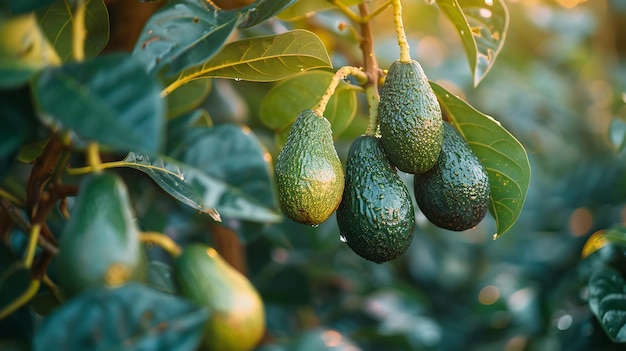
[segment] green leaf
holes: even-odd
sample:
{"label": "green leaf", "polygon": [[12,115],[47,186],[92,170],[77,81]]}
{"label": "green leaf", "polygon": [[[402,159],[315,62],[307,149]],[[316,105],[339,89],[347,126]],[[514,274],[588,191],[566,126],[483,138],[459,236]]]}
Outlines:
{"label": "green leaf", "polygon": [[167,158],[160,158],[153,160],[148,156],[130,152],[124,160],[125,166],[142,171],[152,178],[162,189],[181,202],[201,212],[208,214],[216,221],[221,221],[221,215],[228,218],[241,219],[263,222],[278,222],[283,218],[274,211],[258,203],[240,190],[229,185],[222,181],[204,173],[198,169]]}
{"label": "green leaf", "polygon": [[200,341],[205,320],[210,316],[207,310],[194,305],[187,300],[157,291],[137,283],[132,283],[116,289],[99,288],[90,290],[73,298],[45,319],[34,338],[33,351],[56,350],[90,350],[94,351],[115,350],[123,351],[140,350],[160,350],[174,351],[193,350]]}
{"label": "green leaf", "polygon": [[158,261],[151,261],[148,266],[147,284],[153,288],[169,294],[176,294],[177,290],[173,278],[173,271],[172,267],[162,262]]}
{"label": "green leaf", "polygon": [[196,108],[206,99],[210,92],[212,87],[212,80],[208,79],[201,79],[192,81],[184,85],[167,96],[168,118],[173,118],[179,116]]}
{"label": "green leaf", "polygon": [[[57,1],[47,8],[41,9],[36,13],[40,27],[59,55],[62,61],[66,62],[72,59],[73,52],[72,47],[73,34],[72,31],[72,12],[73,6],[69,5],[67,0],[63,1]],[[84,45],[84,50],[85,58],[89,59],[94,57],[103,50],[109,39],[109,20],[108,11],[103,0],[86,0],[85,26],[86,34]]]}
{"label": "green leaf", "polygon": [[521,213],[527,193],[530,180],[531,171],[527,154],[521,143],[494,119],[478,111],[467,103],[434,82],[430,83],[440,102],[442,109],[469,144],[472,149],[479,158],[487,170],[490,180],[491,189],[490,204],[490,211],[496,221],[497,230],[496,238],[508,231],[516,221]]}
{"label": "green leaf", "polygon": [[[311,108],[319,102],[334,74],[326,71],[309,71],[280,82],[269,91],[262,102],[259,111],[261,120],[265,125],[275,131],[277,143],[282,147],[294,121],[303,110]],[[349,126],[357,111],[357,100],[356,91],[347,82],[341,82],[327,105],[324,115],[331,123],[334,138],[338,136]]]}
{"label": "green leaf", "polygon": [[150,153],[156,153],[161,147],[164,122],[165,106],[160,94],[160,87],[154,77],[148,75],[138,62],[126,54],[105,55],[83,63],[69,63],[57,68],[50,68],[45,70],[34,85],[34,95],[40,106],[47,116],[46,122],[74,132],[81,138],[92,141],[96,141],[116,150],[126,151],[131,150]]}
{"label": "green leaf", "polygon": [[[9,166],[13,161],[17,152],[22,146],[26,142],[33,138],[37,130],[38,122],[33,109],[29,88],[25,86],[19,89],[3,90],[0,96],[0,124],[3,128],[0,128],[0,161]],[[7,168],[0,165],[0,180]]]}
{"label": "green leaf", "polygon": [[626,228],[622,227],[621,227],[597,231],[588,238],[581,252],[581,257],[586,258],[592,254],[599,250],[603,247],[607,245],[613,244],[622,245],[626,245]]}
{"label": "green leaf", "polygon": [[245,28],[253,26],[262,22],[281,12],[295,2],[297,0],[257,0],[251,4],[233,11],[235,11],[243,14],[239,27]]}
{"label": "green leaf", "polygon": [[205,133],[202,128],[194,128],[197,127],[212,127],[212,121],[206,110],[202,109],[198,109],[177,117],[168,121],[167,128],[167,132],[166,155],[171,156],[173,150],[174,150],[184,143],[187,143],[191,140],[201,136]]}
{"label": "green leaf", "polygon": [[29,13],[49,4],[56,0],[18,0],[20,1],[12,0],[0,0],[0,14],[4,14],[8,16],[12,15]]}
{"label": "green leaf", "polygon": [[206,1],[188,0],[171,1],[151,16],[142,31],[132,54],[142,62],[149,72],[156,72],[169,65],[169,74],[175,74],[189,67],[197,65],[211,57],[222,48],[224,43],[239,22],[241,14],[217,10]]}
{"label": "green leaf", "polygon": [[618,271],[605,265],[591,277],[589,283],[589,307],[611,339],[615,342],[626,342],[626,283]]}
{"label": "green leaf", "polygon": [[609,134],[610,140],[614,147],[619,151],[623,151],[626,146],[626,122],[620,119],[614,118],[611,121],[609,128]]}
{"label": "green leaf", "polygon": [[271,156],[248,127],[231,124],[221,124],[211,128],[201,128],[204,132],[201,136],[186,140],[179,145],[179,151],[173,151],[172,156],[181,161],[204,172],[208,175],[220,180],[232,186],[270,208],[277,208],[270,168],[271,162]]}
{"label": "green leaf", "polygon": [[509,14],[506,4],[503,0],[484,1],[480,0],[461,1],[453,0],[436,0],[438,5],[455,27],[460,36],[467,55],[474,81],[474,86],[478,85],[487,74],[493,65],[504,44],[509,24]]}
{"label": "green leaf", "polygon": [[202,65],[185,70],[179,76],[165,91],[170,92],[179,86],[195,79],[212,77],[217,78],[226,78],[240,80],[266,82],[280,80],[310,69],[331,67],[330,59],[323,43],[319,37],[313,33],[305,30],[299,29],[280,34],[250,38],[228,44],[216,55]]}
{"label": "green leaf", "polygon": [[[284,20],[296,20],[306,16],[310,16],[311,13],[314,13],[335,8],[337,7],[327,0],[299,0],[280,13],[278,17]],[[363,2],[363,0],[344,0],[340,2],[347,6],[351,6],[359,4]]]}
{"label": "green leaf", "polygon": [[57,54],[43,34],[37,24],[34,13],[12,17],[7,19],[0,19],[0,88],[14,88],[26,84],[29,78],[34,74],[49,65],[55,65],[60,64],[60,60]]}

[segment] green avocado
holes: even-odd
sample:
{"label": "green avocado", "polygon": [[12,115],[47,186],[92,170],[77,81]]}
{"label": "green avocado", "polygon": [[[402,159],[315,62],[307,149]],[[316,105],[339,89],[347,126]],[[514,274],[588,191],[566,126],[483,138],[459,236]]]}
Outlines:
{"label": "green avocado", "polygon": [[416,200],[420,209],[430,222],[441,228],[457,231],[462,231],[476,226],[486,215],[490,199],[490,184],[487,171],[469,145],[453,126],[446,122],[444,126],[444,135],[442,151],[436,165],[428,172],[414,177],[414,188]]}
{"label": "green avocado", "polygon": [[201,350],[212,351],[249,351],[257,345],[263,335],[265,328],[265,315],[263,302],[257,291],[247,278],[227,263],[215,249],[201,244],[186,245],[181,255],[174,260],[174,277],[181,294],[188,299],[207,309],[211,312],[211,317],[205,322],[201,345]]}
{"label": "green avocado", "polygon": [[337,220],[342,238],[353,251],[365,259],[379,263],[395,259],[404,253],[411,244],[415,222],[414,209],[409,192],[392,165],[387,159],[379,137],[363,135],[354,140],[349,150],[346,171],[346,185],[341,203],[337,211]]}
{"label": "green avocado", "polygon": [[291,129],[284,147],[278,156],[275,168],[275,172],[280,208],[285,215],[296,222],[311,225],[316,225],[327,220],[339,205],[344,187],[344,175],[342,166],[333,143],[331,125],[325,117],[316,115],[312,110],[305,110],[298,116]]}
{"label": "green avocado", "polygon": [[442,146],[443,132],[443,125],[441,108],[424,72],[418,62],[413,60],[408,62],[395,61],[390,67],[380,95],[380,101],[378,109],[380,121],[380,130],[383,146],[391,162],[400,170],[408,173],[419,174],[426,172],[436,164]]}
{"label": "green avocado", "polygon": [[62,232],[59,244],[59,253],[57,257],[60,284],[68,294],[74,294],[93,286],[118,286],[130,280],[144,280],[147,273],[147,265],[145,253],[139,239],[139,230],[135,223],[126,186],[118,176],[112,173],[102,172],[85,177],[79,187],[79,191],[71,211],[71,217]]}

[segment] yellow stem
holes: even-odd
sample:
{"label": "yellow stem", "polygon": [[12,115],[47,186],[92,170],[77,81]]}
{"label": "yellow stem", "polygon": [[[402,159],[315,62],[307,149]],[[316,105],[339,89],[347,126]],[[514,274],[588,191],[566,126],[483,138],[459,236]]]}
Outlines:
{"label": "yellow stem", "polygon": [[34,259],[35,254],[40,233],[41,225],[37,223],[32,225],[30,230],[28,244],[24,259],[24,264],[26,268],[30,268]]}
{"label": "yellow stem", "polygon": [[380,99],[377,89],[375,85],[372,85],[365,89],[365,91],[369,107],[369,122],[365,135],[375,135],[378,129],[379,121],[378,107]]}
{"label": "yellow stem", "polygon": [[39,280],[32,280],[29,286],[25,292],[20,297],[9,304],[4,309],[0,310],[0,321],[23,306],[31,300],[37,292],[39,290],[40,282]]}
{"label": "yellow stem", "polygon": [[102,166],[102,162],[99,153],[99,144],[96,142],[92,142],[90,143],[89,143],[86,150],[87,154],[87,159],[88,163],[93,171],[97,173],[101,171],[103,167]]}
{"label": "yellow stem", "polygon": [[364,72],[359,69],[355,67],[349,66],[343,66],[338,70],[332,78],[330,83],[317,105],[313,108],[313,112],[320,117],[323,116],[325,110],[328,103],[330,99],[334,94],[337,87],[343,79],[350,75],[354,76],[359,84],[364,84],[368,82],[368,77]]}
{"label": "yellow stem", "polygon": [[400,56],[399,61],[403,63],[407,63],[411,61],[410,53],[410,49],[404,29],[402,17],[402,9],[401,0],[393,0],[392,3],[394,11],[394,21],[396,29],[397,38],[400,49]]}
{"label": "yellow stem", "polygon": [[182,252],[181,247],[173,240],[168,236],[164,234],[157,232],[141,232],[140,235],[140,241],[146,243],[151,243],[155,244],[160,247],[173,257],[178,257]]}
{"label": "yellow stem", "polygon": [[20,207],[24,207],[25,205],[25,201],[12,194],[6,190],[1,188],[0,189],[0,197],[9,200],[12,204],[17,206]]}
{"label": "yellow stem", "polygon": [[57,285],[51,280],[47,274],[42,277],[42,282],[50,291],[52,295],[59,303],[64,303],[65,299]]}
{"label": "yellow stem", "polygon": [[85,22],[86,4],[85,0],[77,0],[75,9],[74,14],[72,18],[72,49],[73,57],[76,61],[80,62],[85,59],[84,42],[85,44],[86,35]]}
{"label": "yellow stem", "polygon": [[369,21],[378,15],[392,4],[392,0],[387,0],[372,12],[366,16],[360,16],[352,11],[351,9],[340,1],[336,0],[327,0],[334,5],[352,21],[359,24],[365,23]]}

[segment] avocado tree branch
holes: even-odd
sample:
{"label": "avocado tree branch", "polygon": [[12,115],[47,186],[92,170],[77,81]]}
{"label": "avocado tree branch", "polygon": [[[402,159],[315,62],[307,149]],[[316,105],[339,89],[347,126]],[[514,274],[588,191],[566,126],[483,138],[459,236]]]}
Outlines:
{"label": "avocado tree branch", "polygon": [[[365,134],[370,135],[374,135],[377,130],[379,121],[378,112],[378,104],[380,99],[378,91],[378,78],[380,70],[376,58],[374,51],[374,37],[371,23],[368,21],[361,24],[361,38],[360,47],[362,52],[364,65],[364,71],[369,78],[368,82],[364,86],[369,108],[369,122]],[[359,11],[362,17],[369,17],[369,8],[367,3],[361,3],[359,6]]]}

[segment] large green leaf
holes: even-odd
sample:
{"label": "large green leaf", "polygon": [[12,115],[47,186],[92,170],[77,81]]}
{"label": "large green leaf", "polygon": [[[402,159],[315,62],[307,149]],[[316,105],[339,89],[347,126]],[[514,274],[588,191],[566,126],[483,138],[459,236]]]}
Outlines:
{"label": "large green leaf", "polygon": [[33,351],[54,350],[84,350],[99,351],[112,350],[127,351],[136,350],[173,351],[194,350],[201,338],[205,320],[209,317],[208,311],[191,303],[185,299],[161,292],[137,283],[133,283],[116,289],[100,288],[89,290],[73,298],[46,318],[35,336],[33,347]]}
{"label": "large green leaf", "polygon": [[74,132],[81,138],[99,142],[113,149],[124,151],[132,150],[149,153],[157,153],[162,143],[165,109],[164,102],[160,95],[160,86],[155,78],[147,74],[141,64],[125,53],[98,57],[83,63],[69,63],[57,68],[50,68],[44,71],[34,85],[34,95],[46,117],[46,122]]}
{"label": "large green leaf", "polygon": [[[312,13],[318,12],[331,9],[336,8],[334,4],[327,0],[299,0],[280,13],[279,17],[284,20],[293,20],[308,16]],[[363,2],[365,0],[344,0],[340,2],[347,6],[351,6],[356,5]]]}
{"label": "large green leaf", "polygon": [[626,342],[626,283],[618,271],[605,265],[591,277],[589,283],[589,306],[594,315],[595,315],[606,332],[614,342]]}
{"label": "large green leaf", "polygon": [[158,261],[151,261],[148,266],[147,284],[153,288],[169,294],[177,294],[177,289],[174,280],[173,274],[174,274],[172,267],[162,262]]}
{"label": "large green leaf", "polygon": [[[334,73],[317,70],[303,73],[280,82],[269,91],[262,102],[259,111],[261,120],[265,125],[275,131],[277,143],[283,145],[294,121],[303,110],[313,108],[320,100],[332,79]],[[334,137],[340,135],[349,125],[357,112],[357,99],[356,92],[347,82],[341,82],[327,105],[324,115],[331,123]]]}
{"label": "large green leaf", "polygon": [[18,0],[20,1],[12,0],[0,0],[0,15],[9,15],[24,14],[29,13],[38,9],[42,7],[46,6],[55,1],[56,0]]}
{"label": "large green leaf", "polygon": [[143,62],[149,72],[158,71],[169,64],[169,74],[176,74],[186,68],[200,64],[215,54],[223,45],[240,20],[240,14],[236,12],[219,11],[205,1],[189,0],[176,0],[170,2],[151,16],[142,31],[132,54]]}
{"label": "large green leaf", "polygon": [[248,5],[234,11],[236,11],[243,14],[239,27],[245,28],[246,27],[250,27],[260,23],[268,19],[281,12],[295,2],[297,0],[258,0]]}
{"label": "large green leaf", "polygon": [[431,82],[432,87],[438,98],[443,110],[455,126],[467,141],[472,149],[479,158],[487,170],[490,180],[490,211],[496,221],[497,230],[496,238],[508,231],[516,221],[521,213],[529,186],[531,170],[527,154],[521,143],[494,119],[478,111],[468,104],[436,83]]}
{"label": "large green leaf", "polygon": [[303,71],[315,68],[331,67],[330,59],[323,43],[319,37],[313,33],[305,30],[299,29],[280,34],[250,38],[228,44],[216,55],[202,65],[188,69],[182,72],[173,84],[166,89],[166,93],[191,80],[210,77],[263,82],[280,80]]}
{"label": "large green leaf", "polygon": [[221,221],[221,216],[229,218],[263,222],[277,222],[283,219],[274,209],[270,209],[259,203],[239,189],[231,186],[225,182],[209,175],[194,167],[166,158],[152,159],[148,156],[130,152],[124,160],[125,166],[139,170],[147,174],[166,192],[184,204],[209,215],[216,221]]}
{"label": "large green leaf", "polygon": [[56,65],[60,64],[60,58],[38,26],[36,20],[34,13],[24,14],[6,19],[0,18],[0,88],[14,88],[26,84],[29,78],[34,74],[49,65]]}
{"label": "large green leaf", "polygon": [[448,0],[436,0],[439,7],[457,29],[466,52],[474,80],[474,85],[477,86],[490,70],[502,48],[505,40],[509,24],[509,13],[504,0],[470,0],[466,1]]}
{"label": "large green leaf", "polygon": [[201,170],[205,173],[234,187],[268,207],[277,208],[271,174],[271,156],[249,128],[233,124],[221,124],[211,128],[196,128],[196,130],[204,130],[202,134],[182,142],[172,156],[186,164]]}
{"label": "large green leaf", "polygon": [[[50,7],[37,10],[38,21],[42,30],[57,52],[63,62],[71,60],[73,52],[72,48],[73,32],[72,34],[73,6],[68,3],[68,0],[54,2]],[[103,0],[86,0],[85,26],[86,34],[84,49],[85,58],[93,58],[104,49],[109,39],[109,19],[108,12]]]}

